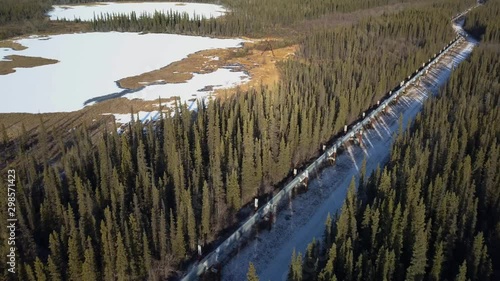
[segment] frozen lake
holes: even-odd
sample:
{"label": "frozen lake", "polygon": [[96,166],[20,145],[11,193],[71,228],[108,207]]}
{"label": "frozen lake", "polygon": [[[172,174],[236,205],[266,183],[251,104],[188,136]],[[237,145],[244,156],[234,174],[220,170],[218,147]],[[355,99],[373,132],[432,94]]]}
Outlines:
{"label": "frozen lake", "polygon": [[[0,85],[2,85],[2,96],[8,96],[0,106],[0,113],[15,112],[37,113],[74,111],[83,108],[85,101],[93,98],[122,92],[115,82],[123,78],[137,75],[157,69],[185,58],[190,54],[208,49],[240,47],[243,39],[218,39],[203,37],[166,34],[146,34],[110,32],[100,33],[68,34],[43,37],[32,37],[15,41],[29,48],[21,51],[16,51],[6,48],[0,49],[0,60],[9,55],[40,57],[57,60],[59,63],[31,68],[17,68],[15,73],[0,76]],[[156,100],[160,97],[165,98],[178,97],[185,102],[208,95],[211,91],[197,91],[207,86],[214,86],[214,88],[225,88],[237,85],[249,78],[244,72],[233,72],[226,69],[220,69],[208,74],[194,74],[193,78],[184,83],[156,85],[148,86],[139,91],[123,96],[130,99],[138,98],[148,100]]]}
{"label": "frozen lake", "polygon": [[48,13],[51,20],[65,19],[70,20],[78,18],[84,21],[90,21],[96,16],[107,13],[124,14],[129,14],[134,11],[138,17],[143,14],[153,15],[157,11],[167,13],[171,11],[182,13],[186,13],[192,17],[194,15],[202,16],[207,18],[212,17],[218,17],[223,15],[226,11],[223,6],[211,4],[171,2],[154,2],[132,3],[125,3],[104,2],[93,5],[54,5],[53,10]]}

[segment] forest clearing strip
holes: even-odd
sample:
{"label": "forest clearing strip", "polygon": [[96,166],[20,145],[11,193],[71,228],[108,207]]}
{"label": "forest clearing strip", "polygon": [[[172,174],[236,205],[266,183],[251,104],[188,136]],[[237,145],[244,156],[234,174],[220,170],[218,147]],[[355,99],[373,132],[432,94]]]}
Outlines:
{"label": "forest clearing strip", "polygon": [[[311,187],[307,196],[299,196],[290,202],[289,210],[275,216],[276,221],[271,230],[258,233],[258,239],[254,239],[244,247],[239,248],[237,256],[230,259],[223,269],[223,280],[244,280],[249,262],[254,264],[259,277],[263,280],[287,280],[290,260],[293,251],[305,253],[307,246],[314,238],[321,239],[324,228],[324,223],[328,215],[340,210],[352,177],[358,177],[364,164],[365,171],[363,175],[368,175],[379,166],[387,162],[391,145],[400,126],[404,129],[417,114],[430,93],[436,94],[448,79],[453,69],[469,56],[477,42],[473,38],[456,45],[458,48],[450,49],[442,58],[440,63],[426,74],[419,84],[410,88],[407,94],[401,97],[400,101],[376,122],[373,130],[369,130],[363,136],[362,146],[349,146],[346,153],[340,155],[334,166],[324,169],[311,183]],[[402,122],[398,124],[398,115],[403,117]]]}
{"label": "forest clearing strip", "polygon": [[318,158],[303,171],[299,174],[269,201],[258,209],[255,214],[251,217],[213,251],[197,264],[196,263],[181,280],[196,280],[197,277],[213,266],[219,264],[230,256],[240,245],[243,241],[252,238],[254,226],[267,216],[270,212],[274,213],[285,200],[284,199],[291,198],[293,190],[308,179],[310,174],[316,174],[328,159],[336,156],[337,149],[341,148],[358,134],[362,136],[363,128],[371,124],[380,113],[384,112],[391,103],[398,100],[400,96],[404,94],[411,85],[421,82],[421,78],[428,74],[432,68],[435,68],[442,58],[452,50],[464,42],[464,37],[458,36],[453,40],[431,58],[427,63],[423,63],[422,67],[418,69],[387,94],[383,100],[363,114],[361,118],[344,128],[344,134]]}
{"label": "forest clearing strip", "polygon": [[305,253],[308,244],[315,238],[321,241],[324,229],[324,224],[329,214],[333,215],[341,208],[352,178],[359,180],[360,174],[364,172],[365,178],[373,171],[387,163],[391,147],[400,126],[404,130],[420,111],[425,100],[430,96],[437,93],[438,89],[444,84],[452,70],[470,53],[472,45],[467,43],[461,45],[442,59],[441,63],[431,70],[421,82],[419,86],[409,88],[407,94],[403,95],[395,105],[390,107],[386,113],[382,114],[374,124],[373,129],[368,130],[363,134],[362,145],[348,145],[344,153],[339,155],[335,164],[322,170],[310,183],[308,193],[297,196],[289,205],[287,209],[280,212],[275,216],[276,220],[270,231],[259,231],[256,239],[250,240],[245,247],[238,248],[237,254],[224,264],[222,271],[222,280],[244,280],[249,262],[253,263],[261,280],[271,280],[276,281],[287,280],[290,259],[293,251]]}

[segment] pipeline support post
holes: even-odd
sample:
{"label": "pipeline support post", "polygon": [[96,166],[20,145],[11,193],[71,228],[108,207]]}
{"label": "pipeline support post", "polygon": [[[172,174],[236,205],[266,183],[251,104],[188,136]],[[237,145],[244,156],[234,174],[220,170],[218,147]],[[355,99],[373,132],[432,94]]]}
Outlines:
{"label": "pipeline support post", "polygon": [[327,159],[332,166],[334,164],[336,160],[337,148],[338,147],[334,146],[333,149],[332,153],[328,155]]}
{"label": "pipeline support post", "polygon": [[358,142],[361,147],[362,144],[362,139],[363,133],[363,129],[360,129],[358,132]]}
{"label": "pipeline support post", "polygon": [[374,128],[375,127],[376,117],[377,116],[374,116],[370,118],[369,123],[371,128]]}
{"label": "pipeline support post", "polygon": [[301,185],[303,185],[305,189],[306,193],[308,189],[308,184],[309,174],[308,170],[305,170],[303,173],[303,177],[301,179]]}

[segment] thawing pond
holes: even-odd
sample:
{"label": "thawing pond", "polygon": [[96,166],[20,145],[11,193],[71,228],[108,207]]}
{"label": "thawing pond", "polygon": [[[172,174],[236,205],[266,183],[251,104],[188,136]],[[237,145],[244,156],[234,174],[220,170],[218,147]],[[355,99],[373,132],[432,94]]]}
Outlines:
{"label": "thawing pond", "polygon": [[[189,55],[202,50],[241,47],[242,39],[218,39],[202,37],[167,34],[146,34],[110,32],[106,33],[90,33],[56,35],[45,37],[32,37],[15,41],[28,48],[18,51],[6,48],[0,49],[0,60],[5,60],[4,56],[14,55],[52,59],[58,61],[57,63],[30,68],[16,68],[14,73],[0,76],[0,83],[5,101],[0,104],[0,113],[15,112],[37,113],[74,111],[83,108],[85,102],[94,98],[122,92],[115,81],[157,69],[183,59]],[[156,100],[160,97],[164,98],[179,97],[182,102],[192,103],[193,99],[208,95],[212,91],[199,91],[207,86],[211,89],[231,87],[247,80],[248,76],[243,72],[220,69],[211,73],[196,74],[184,83],[152,85],[127,94],[119,95],[130,99]]]}
{"label": "thawing pond", "polygon": [[55,5],[54,8],[49,14],[51,20],[65,19],[70,20],[79,19],[83,21],[90,21],[96,16],[103,14],[130,14],[134,11],[138,17],[143,14],[153,15],[155,11],[167,13],[171,11],[173,12],[186,13],[191,16],[196,15],[206,17],[206,18],[223,16],[226,11],[223,6],[211,4],[190,3],[170,2],[155,2],[127,3],[101,2],[103,3],[98,3],[82,5]]}

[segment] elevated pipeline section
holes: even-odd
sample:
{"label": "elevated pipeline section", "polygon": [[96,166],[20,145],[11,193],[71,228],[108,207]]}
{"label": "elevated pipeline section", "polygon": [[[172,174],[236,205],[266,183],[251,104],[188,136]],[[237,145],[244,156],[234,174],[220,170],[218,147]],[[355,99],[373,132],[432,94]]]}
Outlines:
{"label": "elevated pipeline section", "polygon": [[[338,150],[352,140],[360,139],[364,129],[376,121],[377,116],[384,113],[392,102],[397,102],[400,96],[404,94],[411,85],[418,84],[423,77],[427,74],[432,67],[436,66],[445,55],[460,44],[466,40],[460,33],[455,39],[451,41],[418,69],[404,80],[396,87],[387,93],[382,100],[362,114],[360,118],[351,124],[344,127],[344,134],[335,141],[328,147],[323,147],[324,153],[297,175],[271,199],[257,210],[253,215],[230,236],[224,241],[219,246],[200,261],[192,266],[187,273],[181,280],[186,281],[196,280],[209,269],[221,263],[230,257],[244,241],[252,238],[254,228],[267,217],[271,212],[274,213],[288,203],[291,199],[295,191],[303,185],[307,183],[309,176],[315,174],[326,164],[334,162]],[[473,8],[471,8],[452,19],[457,20]]]}

